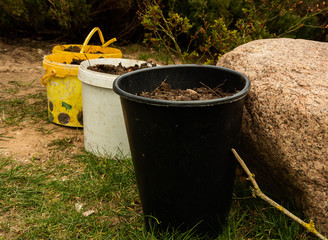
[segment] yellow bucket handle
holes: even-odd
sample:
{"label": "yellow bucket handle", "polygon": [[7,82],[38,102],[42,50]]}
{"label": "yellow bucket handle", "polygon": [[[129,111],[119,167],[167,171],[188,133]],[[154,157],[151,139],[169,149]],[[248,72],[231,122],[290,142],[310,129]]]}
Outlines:
{"label": "yellow bucket handle", "polygon": [[100,27],[95,27],[88,35],[86,38],[80,51],[80,53],[84,53],[85,48],[93,35],[97,30],[99,37],[102,44],[102,47],[106,47],[110,44],[116,41],[118,39],[114,38],[111,39],[105,43],[103,35],[100,29],[98,28]]}
{"label": "yellow bucket handle", "polygon": [[41,83],[44,85],[46,85],[46,80],[51,77],[56,75],[56,71],[54,70],[50,70],[52,71],[47,71],[45,75],[41,78]]}

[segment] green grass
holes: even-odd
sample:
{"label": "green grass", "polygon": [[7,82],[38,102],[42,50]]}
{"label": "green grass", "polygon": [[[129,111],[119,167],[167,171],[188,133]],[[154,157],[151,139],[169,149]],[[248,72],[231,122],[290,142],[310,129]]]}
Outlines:
{"label": "green grass", "polygon": [[[38,159],[34,159],[29,163],[19,164],[11,158],[0,156],[0,217],[0,239],[153,239],[205,239],[194,236],[191,232],[183,233],[175,232],[171,234],[167,232],[156,238],[154,232],[147,232],[144,228],[140,201],[138,195],[134,173],[128,169],[133,167],[130,159],[113,160],[108,158],[100,158],[88,153],[72,155],[70,161],[63,161],[54,154],[49,160],[42,162]],[[247,198],[242,200],[234,200],[227,225],[219,239],[310,239],[305,230],[280,212],[274,209],[260,199]],[[236,182],[235,195],[242,197],[250,196],[251,192],[244,184]],[[286,208],[290,207],[288,203],[284,203]],[[84,216],[89,211],[90,215]],[[60,146],[64,143],[56,143]]]}
{"label": "green grass", "polygon": [[148,61],[149,57],[150,59],[152,55],[149,53],[141,53],[138,58],[140,60],[144,61]]}
{"label": "green grass", "polygon": [[8,81],[9,87],[4,88],[3,87],[2,92],[6,93],[15,94],[19,92],[20,90],[25,88],[30,87],[36,82],[36,79],[35,79],[29,83],[25,83],[20,80],[19,81],[15,80]]}
{"label": "green grass", "polygon": [[[16,95],[22,90],[24,90],[34,85],[36,80],[34,80],[28,83],[24,83],[21,81],[8,81],[9,86],[0,90],[0,121],[5,124],[11,126],[19,126],[22,122],[27,120],[31,121],[36,122],[47,119],[47,93],[43,91],[44,92],[39,92],[22,95]],[[7,96],[6,98],[2,97],[2,93],[6,94],[10,94],[10,97]]]}
{"label": "green grass", "polygon": [[65,151],[64,150],[74,146],[72,139],[65,137],[61,139],[58,139],[52,141],[52,142],[48,144],[48,147],[53,147],[51,148],[57,150],[61,151]]}
{"label": "green grass", "polygon": [[38,93],[29,94],[24,96],[15,96],[15,98],[7,99],[0,99],[0,113],[6,117],[2,117],[2,121],[6,124],[12,126],[17,126],[21,124],[24,120],[28,119],[34,121],[40,121],[40,119],[47,119],[47,103],[46,92],[42,92]]}
{"label": "green grass", "polygon": [[[23,165],[18,165],[12,159],[2,157],[0,172],[0,215],[9,217],[0,223],[0,236],[3,235],[5,239],[11,238],[16,239],[65,239],[88,238],[101,239],[105,236],[115,236],[122,227],[129,228],[133,225],[127,224],[131,218],[135,218],[136,224],[140,219],[140,207],[137,198],[134,179],[131,172],[117,162],[109,159],[100,159],[90,154],[83,154],[74,156],[70,163],[64,163],[54,157],[45,163],[36,161]],[[83,213],[90,210],[95,211],[86,218]],[[83,206],[79,212],[76,208],[79,203]],[[130,164],[130,160],[125,160],[126,164]]]}

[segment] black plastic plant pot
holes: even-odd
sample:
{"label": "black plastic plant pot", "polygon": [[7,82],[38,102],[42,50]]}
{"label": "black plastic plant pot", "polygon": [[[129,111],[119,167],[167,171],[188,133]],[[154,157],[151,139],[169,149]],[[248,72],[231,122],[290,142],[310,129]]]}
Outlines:
{"label": "black plastic plant pot", "polygon": [[[240,142],[241,124],[244,101],[250,87],[250,83],[247,77],[233,70],[214,66],[192,65],[169,65],[133,71],[117,78],[114,83],[114,91],[120,96],[129,143],[145,220],[146,227],[167,231],[175,230],[183,232],[187,230],[194,229],[198,234],[216,236],[221,232],[230,211],[235,173],[236,162],[231,151],[232,147],[237,148]],[[221,84],[224,91],[229,92],[238,92],[231,96],[212,100],[192,101],[178,101],[160,100],[136,96],[143,91],[154,91],[164,80],[174,89],[185,89],[206,86],[214,88]]]}

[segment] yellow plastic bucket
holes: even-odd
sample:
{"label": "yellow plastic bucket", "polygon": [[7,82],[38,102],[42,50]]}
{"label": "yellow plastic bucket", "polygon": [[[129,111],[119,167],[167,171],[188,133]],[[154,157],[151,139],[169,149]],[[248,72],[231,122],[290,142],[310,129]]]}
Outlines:
{"label": "yellow plastic bucket", "polygon": [[[90,59],[101,58],[121,58],[123,53],[118,49],[110,48],[106,47],[117,39],[112,39],[100,46],[91,46],[87,45],[93,34],[97,31],[102,42],[104,42],[102,34],[99,28],[94,28],[89,34],[85,40],[83,45],[58,45],[53,48],[53,54],[43,57],[43,66],[47,73],[41,78],[41,83],[47,86],[48,110],[48,117],[50,121],[60,125],[72,127],[83,127],[82,87],[81,81],[77,78],[79,66],[78,62]],[[81,46],[81,53],[64,51],[68,46]],[[75,61],[78,64],[71,64]]]}
{"label": "yellow plastic bucket", "polygon": [[40,81],[47,87],[48,111],[48,117],[50,121],[60,125],[75,127],[83,127],[82,88],[81,82],[77,77],[79,65],[75,64],[67,64],[65,63],[69,56],[59,53],[45,56],[43,60],[43,66],[46,70],[46,73]]}
{"label": "yellow plastic bucket", "polygon": [[[116,41],[116,37],[111,39],[105,43],[103,35],[101,31],[98,27],[95,27],[88,35],[85,40],[83,44],[83,45],[76,44],[64,45],[59,45],[55,46],[52,50],[52,53],[61,53],[71,55],[76,59],[84,58],[89,59],[100,58],[98,57],[107,58],[122,58],[122,53],[119,49],[110,47],[107,46]],[[94,34],[96,32],[98,32],[99,37],[102,44],[101,46],[93,45],[88,45],[89,42],[91,38]],[[69,50],[73,48],[77,48],[81,51],[77,52],[74,52]]]}

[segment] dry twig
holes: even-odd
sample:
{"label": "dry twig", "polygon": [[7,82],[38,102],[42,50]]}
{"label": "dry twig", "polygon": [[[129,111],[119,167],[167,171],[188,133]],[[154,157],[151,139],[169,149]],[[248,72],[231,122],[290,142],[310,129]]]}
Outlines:
{"label": "dry twig", "polygon": [[163,87],[163,83],[164,85],[167,80],[168,76],[168,74],[165,79],[161,82],[162,83],[151,92],[153,92],[157,91],[162,85]]}
{"label": "dry twig", "polygon": [[328,240],[328,239],[316,230],[314,223],[312,220],[308,223],[305,222],[274,201],[264,194],[260,189],[257,183],[254,178],[254,174],[251,173],[248,168],[244,162],[238,154],[234,148],[231,149],[234,155],[248,176],[248,180],[250,180],[255,188],[252,188],[253,195],[259,197],[270,204],[271,205],[282,212],[289,217],[304,227],[309,231],[314,234],[319,238],[323,240]]}
{"label": "dry twig", "polygon": [[199,83],[208,89],[215,95],[219,97],[223,97],[221,95],[211,88],[202,82]]}

